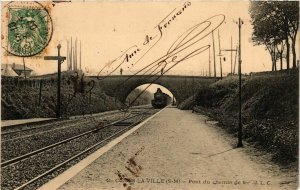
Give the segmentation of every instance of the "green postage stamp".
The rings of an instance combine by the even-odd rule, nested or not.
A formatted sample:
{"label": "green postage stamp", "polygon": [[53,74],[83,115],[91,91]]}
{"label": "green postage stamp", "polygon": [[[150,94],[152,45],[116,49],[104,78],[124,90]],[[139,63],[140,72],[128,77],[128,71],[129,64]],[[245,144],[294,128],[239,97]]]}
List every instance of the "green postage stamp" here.
{"label": "green postage stamp", "polygon": [[37,54],[44,50],[51,38],[52,32],[52,22],[47,10],[40,4],[36,2],[13,2],[8,4],[4,10],[8,18],[7,21],[7,51],[11,54],[18,56],[25,57],[32,56]]}

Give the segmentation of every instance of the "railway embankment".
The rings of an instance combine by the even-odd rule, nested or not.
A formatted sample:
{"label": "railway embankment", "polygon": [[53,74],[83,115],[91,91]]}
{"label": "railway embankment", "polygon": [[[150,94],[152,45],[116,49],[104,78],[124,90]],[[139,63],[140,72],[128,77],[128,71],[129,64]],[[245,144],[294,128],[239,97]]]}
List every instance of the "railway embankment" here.
{"label": "railway embankment", "polygon": [[[43,89],[40,97],[39,89],[32,87],[18,87],[2,86],[1,110],[1,120],[14,119],[23,119],[43,117],[55,117],[56,109],[56,89],[55,85],[45,85]],[[117,109],[121,107],[121,103],[117,101],[98,90],[92,92],[91,95],[87,94],[77,94],[73,97],[73,91],[71,88],[67,88],[63,87],[61,95],[61,112],[63,117],[68,117],[74,115],[81,115],[100,112]]]}
{"label": "railway embankment", "polygon": [[[51,118],[56,116],[56,106],[57,102],[56,97],[57,89],[55,80],[44,82],[42,88],[40,88],[38,83],[36,84],[28,80],[27,83],[15,85],[16,84],[3,79],[1,89],[2,92],[1,97],[1,119],[4,120],[38,118]],[[73,85],[68,85],[66,80],[63,80],[61,90],[61,113],[62,117],[66,117],[78,115],[83,115],[119,109],[123,106],[121,102],[113,97],[107,95],[99,86],[95,86],[91,92],[92,93],[74,93]],[[134,105],[140,105],[149,104],[151,95],[144,92]],[[136,89],[127,97],[132,100],[140,93],[139,89]]]}
{"label": "railway embankment", "polygon": [[[298,156],[298,134],[299,86],[299,75],[297,70],[286,72],[281,72],[277,74],[266,73],[261,75],[255,75],[243,77],[242,82],[242,112],[243,138],[255,146],[272,153],[273,161],[283,164],[290,163],[297,160]],[[194,99],[191,99],[178,107],[182,109],[193,109],[210,117],[219,122],[219,126],[226,129],[230,133],[237,135],[238,127],[239,100],[238,87],[238,76],[228,77],[213,84],[199,91]]]}

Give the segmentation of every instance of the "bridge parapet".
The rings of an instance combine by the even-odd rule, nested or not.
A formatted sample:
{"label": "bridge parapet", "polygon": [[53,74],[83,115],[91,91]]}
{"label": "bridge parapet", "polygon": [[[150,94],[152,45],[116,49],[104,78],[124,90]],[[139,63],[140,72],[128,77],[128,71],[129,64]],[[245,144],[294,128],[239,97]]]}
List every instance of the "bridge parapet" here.
{"label": "bridge parapet", "polygon": [[[199,89],[212,83],[219,79],[219,78],[216,79],[212,77],[194,76],[170,75],[153,75],[149,76],[141,75],[113,75],[111,76],[99,77],[95,80],[105,93],[111,96],[114,96],[122,102],[126,102],[125,101],[130,92],[139,86],[146,84],[157,84],[163,86],[169,90],[173,94],[177,101],[179,103],[196,93]],[[93,78],[97,78],[95,77],[89,76]]]}

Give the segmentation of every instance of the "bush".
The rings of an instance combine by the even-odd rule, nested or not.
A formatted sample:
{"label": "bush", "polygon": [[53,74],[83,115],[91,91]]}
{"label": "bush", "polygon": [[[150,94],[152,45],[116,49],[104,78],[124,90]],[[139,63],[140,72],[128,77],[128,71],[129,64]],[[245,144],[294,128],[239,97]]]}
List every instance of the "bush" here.
{"label": "bush", "polygon": [[[298,156],[298,111],[299,107],[298,96],[298,72],[290,75],[262,75],[253,77],[243,78],[242,89],[242,112],[243,132],[244,138],[258,143],[267,150],[274,153],[274,159],[281,162],[287,162],[295,160]],[[201,89],[198,93],[195,102],[197,106],[196,110],[208,115],[219,121],[222,127],[226,129],[231,133],[237,133],[238,111],[239,106],[238,97],[238,78],[231,77],[213,84],[206,88]],[[189,107],[187,104],[185,107]]]}

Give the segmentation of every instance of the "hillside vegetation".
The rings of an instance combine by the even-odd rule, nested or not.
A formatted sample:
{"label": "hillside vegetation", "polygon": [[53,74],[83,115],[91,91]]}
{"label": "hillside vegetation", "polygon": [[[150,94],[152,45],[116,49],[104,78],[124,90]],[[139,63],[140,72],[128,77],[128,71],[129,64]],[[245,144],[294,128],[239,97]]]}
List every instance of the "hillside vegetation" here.
{"label": "hillside vegetation", "polygon": [[133,105],[131,106],[135,106],[151,104],[151,100],[153,99],[153,94],[149,93],[151,92],[145,91],[142,92],[142,90],[135,88],[137,89],[135,89],[130,93],[126,99],[126,103],[129,104]]}
{"label": "hillside vegetation", "polygon": [[[265,149],[274,153],[274,161],[287,162],[292,160],[296,160],[298,156],[298,111],[299,107],[298,96],[299,98],[298,89],[298,71],[284,75],[266,75],[243,78],[242,87],[242,118],[244,139],[251,141],[256,143]],[[181,109],[188,109],[194,106],[194,110],[210,116],[219,121],[219,125],[231,133],[237,134],[238,122],[238,77],[230,77],[221,80],[198,92],[194,101],[190,101],[186,102],[181,105]]]}
{"label": "hillside vegetation", "polygon": [[[56,79],[45,82],[44,81],[41,94],[41,98],[39,101],[39,91],[40,93],[39,85],[23,85],[11,83],[2,85],[1,108],[1,120],[16,119],[22,119],[44,117],[56,117],[56,92],[57,94]],[[76,96],[73,96],[74,92],[73,86],[65,80],[62,81],[61,96],[61,113],[62,117],[67,117],[77,115],[81,115],[119,109],[124,106],[121,102],[114,98],[105,94],[100,87],[96,85],[91,92],[91,96],[89,93],[76,93]],[[149,104],[151,94],[143,93],[140,98],[136,100],[134,105],[140,105]],[[140,92],[137,88],[132,95],[137,94]]]}

